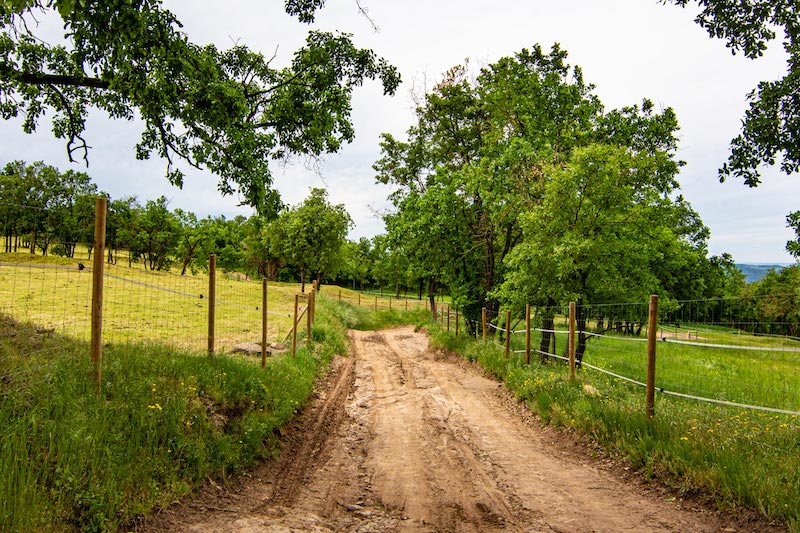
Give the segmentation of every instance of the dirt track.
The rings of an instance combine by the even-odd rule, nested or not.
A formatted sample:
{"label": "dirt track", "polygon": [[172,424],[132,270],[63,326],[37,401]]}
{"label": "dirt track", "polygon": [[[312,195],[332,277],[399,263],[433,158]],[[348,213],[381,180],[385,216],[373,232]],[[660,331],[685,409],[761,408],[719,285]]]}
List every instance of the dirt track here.
{"label": "dirt track", "polygon": [[677,502],[652,490],[647,495],[581,456],[566,452],[515,413],[504,391],[464,363],[429,352],[426,337],[407,327],[382,332],[352,332],[353,357],[337,359],[325,385],[320,387],[313,404],[286,433],[280,459],[266,464],[230,488],[213,487],[156,517],[145,529],[179,531],[585,531],[743,531],[718,515],[703,511],[682,509]]}

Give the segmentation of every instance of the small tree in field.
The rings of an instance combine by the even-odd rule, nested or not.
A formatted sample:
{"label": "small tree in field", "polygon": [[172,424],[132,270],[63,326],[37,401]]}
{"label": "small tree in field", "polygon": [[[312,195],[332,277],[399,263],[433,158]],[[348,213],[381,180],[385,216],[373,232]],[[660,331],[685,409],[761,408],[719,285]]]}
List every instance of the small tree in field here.
{"label": "small tree in field", "polygon": [[302,284],[301,291],[304,292],[306,278],[309,273],[320,279],[323,274],[333,274],[339,268],[342,261],[342,253],[348,231],[354,223],[342,204],[332,205],[328,202],[326,190],[314,188],[304,202],[280,215],[279,222],[284,237],[282,247],[286,263],[295,266],[299,270]]}

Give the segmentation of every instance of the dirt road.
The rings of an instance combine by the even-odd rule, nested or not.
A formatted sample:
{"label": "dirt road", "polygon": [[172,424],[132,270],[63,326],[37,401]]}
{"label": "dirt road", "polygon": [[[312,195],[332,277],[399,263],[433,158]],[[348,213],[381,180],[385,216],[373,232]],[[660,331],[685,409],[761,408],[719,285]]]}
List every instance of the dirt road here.
{"label": "dirt road", "polygon": [[430,352],[426,337],[408,327],[378,332],[352,332],[352,357],[337,359],[325,385],[319,387],[314,403],[287,432],[280,459],[266,464],[231,488],[213,487],[156,517],[145,529],[177,531],[541,531],[545,532],[680,531],[743,531],[717,514],[681,508],[678,502],[652,491],[646,495],[580,455],[567,452],[514,412],[506,392],[463,362]]}

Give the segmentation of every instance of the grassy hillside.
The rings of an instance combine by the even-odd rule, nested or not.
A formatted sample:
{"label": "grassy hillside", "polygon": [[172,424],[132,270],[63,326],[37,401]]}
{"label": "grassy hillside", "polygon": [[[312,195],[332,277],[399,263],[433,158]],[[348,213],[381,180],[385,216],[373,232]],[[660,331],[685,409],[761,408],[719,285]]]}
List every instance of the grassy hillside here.
{"label": "grassy hillside", "polygon": [[750,283],[760,280],[772,269],[779,271],[787,265],[779,264],[737,264],[735,266],[745,274],[745,282]]}

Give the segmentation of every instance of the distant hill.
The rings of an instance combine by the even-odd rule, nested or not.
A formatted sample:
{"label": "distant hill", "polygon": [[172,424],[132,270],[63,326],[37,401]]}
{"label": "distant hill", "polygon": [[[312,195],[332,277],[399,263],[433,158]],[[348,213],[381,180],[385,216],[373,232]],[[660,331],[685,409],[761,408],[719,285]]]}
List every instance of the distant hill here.
{"label": "distant hill", "polygon": [[737,264],[736,265],[745,275],[746,282],[749,283],[760,280],[766,275],[769,270],[774,269],[778,271],[788,265],[784,264]]}

